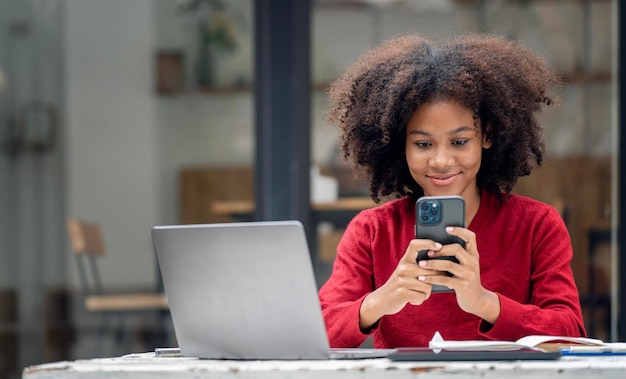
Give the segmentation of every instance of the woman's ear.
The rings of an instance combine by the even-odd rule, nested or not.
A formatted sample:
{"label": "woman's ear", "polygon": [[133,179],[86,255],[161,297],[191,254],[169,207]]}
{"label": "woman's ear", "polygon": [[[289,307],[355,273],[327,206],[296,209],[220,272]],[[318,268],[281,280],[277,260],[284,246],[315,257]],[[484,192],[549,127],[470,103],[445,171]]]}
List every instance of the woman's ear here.
{"label": "woman's ear", "polygon": [[489,149],[492,145],[492,140],[490,136],[492,135],[492,128],[487,123],[483,129],[482,144],[482,148],[487,149]]}

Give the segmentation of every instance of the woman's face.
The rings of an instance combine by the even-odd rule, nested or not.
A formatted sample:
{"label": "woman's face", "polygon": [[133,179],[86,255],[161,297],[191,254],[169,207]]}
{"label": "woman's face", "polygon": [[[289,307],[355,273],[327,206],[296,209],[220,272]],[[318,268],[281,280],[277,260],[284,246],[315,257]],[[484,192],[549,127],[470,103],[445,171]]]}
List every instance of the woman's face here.
{"label": "woman's face", "polygon": [[405,154],[408,166],[413,178],[420,186],[426,196],[443,195],[459,195],[465,198],[466,202],[479,200],[479,193],[476,182],[476,177],[481,164],[482,149],[491,147],[491,142],[484,137],[481,126],[474,125],[473,112],[455,101],[447,100],[436,100],[420,105],[413,114],[408,123]]}

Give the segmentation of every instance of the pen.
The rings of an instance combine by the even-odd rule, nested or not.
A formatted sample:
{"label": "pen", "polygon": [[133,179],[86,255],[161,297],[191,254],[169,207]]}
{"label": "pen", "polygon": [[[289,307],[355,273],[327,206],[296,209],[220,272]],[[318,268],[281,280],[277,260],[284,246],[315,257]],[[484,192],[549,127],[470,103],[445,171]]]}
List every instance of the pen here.
{"label": "pen", "polygon": [[155,356],[158,357],[181,357],[182,355],[180,349],[181,348],[155,348]]}
{"label": "pen", "polygon": [[564,356],[621,356],[626,355],[626,351],[616,351],[609,349],[600,349],[596,348],[594,349],[566,348],[561,349],[561,354]]}

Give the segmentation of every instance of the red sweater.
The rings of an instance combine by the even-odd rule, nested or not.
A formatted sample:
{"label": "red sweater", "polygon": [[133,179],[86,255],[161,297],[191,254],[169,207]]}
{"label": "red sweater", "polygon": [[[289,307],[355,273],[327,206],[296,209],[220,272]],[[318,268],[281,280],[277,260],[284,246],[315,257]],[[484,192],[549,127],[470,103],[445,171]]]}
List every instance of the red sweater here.
{"label": "red sweater", "polygon": [[[585,336],[578,294],[570,265],[573,254],[568,232],[561,217],[554,208],[529,198],[513,195],[504,204],[500,204],[495,196],[483,190],[480,207],[469,228],[475,232],[480,259],[481,280],[484,287],[498,294],[501,306],[500,317],[493,326],[474,315],[464,312],[458,307],[454,293],[433,293],[427,301],[419,306],[407,304],[398,314],[384,316],[372,332],[375,348],[385,348],[426,346],[435,332],[439,331],[444,339],[454,340],[487,339],[514,341],[524,336],[534,334],[573,336]],[[332,275],[319,291],[319,295],[330,343],[334,347],[357,347],[367,338],[358,325],[360,306],[365,296],[385,283],[396,267],[414,234],[415,203],[410,197],[388,202],[379,207],[363,211],[350,222],[337,249]]]}

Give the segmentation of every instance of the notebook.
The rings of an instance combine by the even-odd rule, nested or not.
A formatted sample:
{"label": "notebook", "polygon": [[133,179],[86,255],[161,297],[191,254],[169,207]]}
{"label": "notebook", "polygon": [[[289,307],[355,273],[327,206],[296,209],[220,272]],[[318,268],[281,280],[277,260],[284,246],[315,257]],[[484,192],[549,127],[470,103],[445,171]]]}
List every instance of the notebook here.
{"label": "notebook", "polygon": [[376,349],[330,349],[318,298],[316,284],[303,225],[297,221],[273,221],[211,224],[158,226],[152,227],[152,236],[165,291],[168,298],[175,334],[182,356],[212,359],[273,359],[278,360],[364,358],[385,356],[394,350]]}
{"label": "notebook", "polygon": [[506,361],[529,360],[554,360],[559,359],[562,355],[561,351],[545,351],[528,348],[513,350],[466,350],[462,351],[456,350],[451,350],[433,349],[424,347],[422,348],[400,348],[387,356],[392,361]]}

